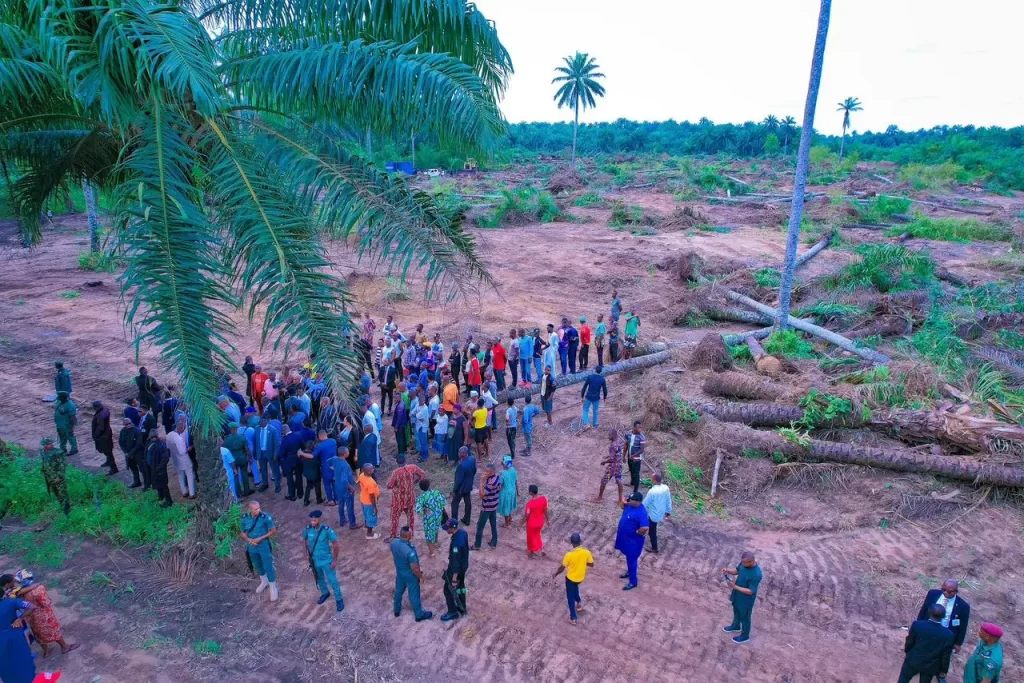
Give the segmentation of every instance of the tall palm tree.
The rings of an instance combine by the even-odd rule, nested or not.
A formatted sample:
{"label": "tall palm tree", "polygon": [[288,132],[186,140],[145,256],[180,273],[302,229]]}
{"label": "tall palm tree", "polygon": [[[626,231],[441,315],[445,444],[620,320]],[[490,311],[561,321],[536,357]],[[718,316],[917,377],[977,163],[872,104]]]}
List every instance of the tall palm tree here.
{"label": "tall palm tree", "polygon": [[788,156],[788,143],[795,129],[796,120],[791,116],[785,116],[781,122],[781,128],[784,138],[783,144],[784,150],[784,156]]}
{"label": "tall palm tree", "polygon": [[208,536],[224,502],[216,436],[221,428],[215,366],[234,368],[227,309],[245,306],[250,318],[262,318],[262,342],[296,353],[316,355],[319,371],[342,402],[360,366],[348,337],[350,296],[344,282],[332,272],[322,241],[326,237],[352,238],[361,256],[402,277],[413,267],[424,267],[429,296],[456,295],[489,278],[458,215],[342,147],[331,130],[422,131],[446,144],[484,151],[506,130],[497,105],[513,66],[491,23],[467,0],[351,1],[331,3],[306,0],[10,0],[0,11],[0,156],[13,166],[17,213],[31,240],[39,240],[39,209],[71,181],[83,178],[107,192],[111,225],[129,263],[120,280],[130,302],[125,322],[156,346],[180,379],[179,386],[192,416],[204,486],[197,529]]}
{"label": "tall palm tree", "polygon": [[778,129],[780,124],[779,120],[776,116],[772,115],[767,115],[760,124],[769,131],[774,131]]}
{"label": "tall palm tree", "polygon": [[861,103],[858,98],[852,97],[848,97],[842,102],[840,102],[836,111],[843,111],[841,147],[839,157],[842,161],[847,131],[850,126],[850,116],[851,112],[862,110]]}
{"label": "tall palm tree", "polygon": [[802,216],[809,162],[809,154],[814,131],[813,125],[820,84],[827,36],[830,18],[831,0],[821,0],[817,30],[812,59],[808,90],[806,99],[795,173],[793,196],[787,236],[787,245],[780,289],[778,315],[776,324],[779,329],[786,329],[788,325],[799,235]]}
{"label": "tall palm tree", "polygon": [[574,110],[574,122],[571,164],[575,169],[576,159],[576,151],[580,106],[584,109],[596,107],[595,95],[603,97],[606,89],[595,80],[606,77],[596,70],[601,67],[586,53],[581,53],[577,51],[574,56],[563,58],[565,65],[555,69],[560,75],[555,77],[551,83],[562,83],[554,97],[558,107],[569,106]]}

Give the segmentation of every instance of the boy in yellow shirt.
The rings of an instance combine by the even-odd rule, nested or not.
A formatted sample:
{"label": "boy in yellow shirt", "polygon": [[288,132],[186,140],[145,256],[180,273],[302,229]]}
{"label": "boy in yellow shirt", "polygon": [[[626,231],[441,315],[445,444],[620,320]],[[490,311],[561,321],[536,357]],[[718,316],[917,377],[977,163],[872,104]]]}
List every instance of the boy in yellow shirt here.
{"label": "boy in yellow shirt", "polygon": [[489,457],[489,442],[488,411],[485,407],[485,403],[483,399],[478,399],[477,404],[477,409],[472,414],[474,422],[474,439],[477,446],[478,457],[483,458]]}
{"label": "boy in yellow shirt", "polygon": [[580,594],[580,586],[585,579],[587,568],[594,566],[594,559],[590,551],[582,547],[582,541],[579,533],[573,533],[570,539],[573,549],[565,554],[561,565],[554,574],[554,579],[566,569],[566,591],[570,615],[570,623],[575,626],[577,622],[577,611],[582,611],[582,606]]}
{"label": "boy in yellow shirt", "polygon": [[381,534],[373,532],[378,523],[377,504],[380,492],[379,486],[372,476],[374,469],[372,464],[367,463],[363,465],[357,482],[360,488],[359,498],[363,509],[364,520],[367,532],[366,540],[380,539]]}

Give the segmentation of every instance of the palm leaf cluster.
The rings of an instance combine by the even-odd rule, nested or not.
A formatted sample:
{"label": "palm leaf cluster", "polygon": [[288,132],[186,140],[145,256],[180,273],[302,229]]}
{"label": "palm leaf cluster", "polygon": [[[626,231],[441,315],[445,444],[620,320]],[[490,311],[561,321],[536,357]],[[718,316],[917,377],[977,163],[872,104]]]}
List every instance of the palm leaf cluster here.
{"label": "palm leaf cluster", "polygon": [[513,67],[492,23],[465,0],[165,0],[10,0],[0,12],[0,155],[11,168],[13,200],[27,240],[40,241],[40,211],[53,196],[84,179],[105,191],[116,235],[129,263],[121,281],[128,303],[125,321],[158,347],[181,378],[182,395],[204,435],[218,429],[215,365],[231,366],[232,309],[245,307],[251,319],[261,319],[264,342],[315,355],[322,372],[342,397],[355,371],[344,282],[333,273],[323,245],[326,238],[346,239],[366,258],[400,277],[415,269],[424,271],[431,295],[452,296],[487,277],[459,216],[342,146],[339,132],[372,130],[380,135],[420,133],[482,153],[505,131],[497,103]]}

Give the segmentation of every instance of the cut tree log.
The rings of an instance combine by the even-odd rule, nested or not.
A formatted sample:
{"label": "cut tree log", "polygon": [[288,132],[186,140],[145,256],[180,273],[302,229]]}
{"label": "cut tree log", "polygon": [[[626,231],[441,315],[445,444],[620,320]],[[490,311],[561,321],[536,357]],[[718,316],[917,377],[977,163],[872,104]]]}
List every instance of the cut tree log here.
{"label": "cut tree log", "polygon": [[708,308],[702,312],[710,319],[723,322],[738,322],[754,324],[765,324],[771,322],[766,316],[758,312],[734,309]]}
{"label": "cut tree log", "polygon": [[809,261],[826,248],[828,247],[831,241],[831,234],[824,237],[802,255],[798,257],[795,263],[795,268],[798,269]]}
{"label": "cut tree log", "polygon": [[750,184],[737,178],[732,176],[723,174],[723,178],[724,177],[738,184],[745,186],[749,186]]}
{"label": "cut tree log", "polygon": [[901,234],[897,237],[893,239],[893,242],[897,244],[903,244],[907,241],[912,238],[912,233],[906,232]]}
{"label": "cut tree log", "polygon": [[777,357],[766,354],[763,347],[753,336],[745,338],[746,343],[751,353],[754,363],[755,369],[758,374],[776,377],[782,373],[783,369],[782,363]]}
{"label": "cut tree log", "polygon": [[925,455],[913,449],[879,449],[811,439],[804,445],[791,441],[774,431],[759,431],[741,424],[725,424],[711,418],[701,418],[706,422],[699,427],[696,440],[698,453],[703,455],[708,462],[718,448],[737,454],[746,448],[769,453],[782,453],[788,457],[803,460],[834,462],[898,471],[928,474],[976,484],[1019,488],[1024,487],[1024,469],[987,464],[974,460],[952,456]]}
{"label": "cut tree log", "polygon": [[910,223],[914,222],[915,218],[914,216],[903,214],[895,214],[888,217],[892,220],[897,223]]}
{"label": "cut tree log", "polygon": [[890,316],[874,319],[861,327],[845,331],[845,335],[851,339],[861,339],[877,335],[883,337],[909,334],[913,327],[913,321],[901,316]]}
{"label": "cut tree log", "polygon": [[758,399],[769,400],[776,400],[786,392],[785,388],[777,384],[769,382],[735,371],[727,371],[710,375],[703,384],[702,389],[707,395],[754,400]]}
{"label": "cut tree log", "polygon": [[969,282],[963,278],[952,273],[944,267],[940,267],[935,270],[935,276],[939,279],[950,283],[957,287],[966,288],[971,286]]}
{"label": "cut tree log", "polygon": [[881,230],[886,230],[895,226],[891,224],[861,223],[844,223],[839,226],[845,229],[858,229]]}
{"label": "cut tree log", "polygon": [[[888,357],[871,349],[859,346],[849,339],[818,326],[789,316],[788,324],[797,329],[822,339],[838,347],[855,354],[867,360],[877,363],[885,363],[890,361]],[[731,300],[763,313],[774,317],[778,314],[777,310],[731,290],[725,290],[726,297]]]}
{"label": "cut tree log", "polygon": [[[665,350],[656,352],[603,366],[602,374],[606,376],[622,372],[642,369],[654,366],[671,359],[671,351]],[[528,387],[514,387],[498,393],[497,399],[500,404],[509,398],[517,399],[540,392],[541,382],[536,382]],[[594,372],[591,370],[573,374],[559,375],[556,379],[556,389],[584,382]],[[668,347],[662,343],[662,347]]]}
{"label": "cut tree log", "polygon": [[[981,210],[950,204],[910,198],[912,202],[923,205],[973,215],[990,216],[995,212]],[[879,195],[881,196],[894,199],[909,199],[904,197],[898,197],[887,195]]]}
{"label": "cut tree log", "polygon": [[875,178],[889,185],[894,184],[894,181],[883,176],[878,174],[870,174]]}

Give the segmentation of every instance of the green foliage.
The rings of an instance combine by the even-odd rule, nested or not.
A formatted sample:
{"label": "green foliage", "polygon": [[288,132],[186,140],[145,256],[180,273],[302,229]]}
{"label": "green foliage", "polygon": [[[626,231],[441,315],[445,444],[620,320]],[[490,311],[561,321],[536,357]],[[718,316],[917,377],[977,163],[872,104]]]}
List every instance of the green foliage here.
{"label": "green foliage", "polygon": [[539,191],[534,188],[526,187],[520,187],[513,190],[501,190],[502,202],[490,212],[477,219],[478,226],[488,228],[495,228],[508,224],[513,225],[527,223],[538,220],[542,223],[554,222],[563,216],[552,194],[547,191]]}
{"label": "green foliage", "polygon": [[59,297],[67,300],[71,300],[79,298],[82,294],[78,291],[74,290],[70,290],[68,291],[62,292],[58,295]]}
{"label": "green foliage", "polygon": [[688,310],[686,314],[677,318],[673,322],[674,326],[694,328],[701,328],[714,326],[714,322],[704,314],[693,310]]}
{"label": "green foliage", "polygon": [[650,219],[646,216],[642,207],[633,205],[629,205],[621,200],[614,200],[612,204],[609,224],[616,227],[626,227],[643,225],[650,223]]}
{"label": "green foliage", "polygon": [[853,404],[851,400],[820,392],[812,387],[799,403],[800,407],[804,409],[804,417],[793,427],[800,427],[806,430],[814,429],[825,424],[836,422],[840,422],[852,412]]}
{"label": "green foliage", "polygon": [[912,223],[891,228],[885,232],[887,236],[896,236],[903,233],[910,233],[912,237],[954,242],[986,241],[995,242],[1010,242],[1014,239],[1012,231],[1005,227],[982,222],[974,219],[940,218],[931,218],[918,214]]}
{"label": "green foliage", "polygon": [[851,291],[860,288],[873,288],[882,293],[923,287],[931,280],[936,266],[926,252],[909,250],[900,244],[861,244],[855,251],[861,258],[844,266],[838,274],[825,278],[824,284],[827,289],[843,289]]}
{"label": "green foliage", "polygon": [[215,555],[219,558],[224,558],[232,556],[234,547],[238,543],[241,530],[241,524],[242,506],[236,503],[221,514],[214,524]]}
{"label": "green foliage", "polygon": [[803,317],[812,316],[821,320],[828,320],[836,318],[849,317],[862,314],[863,310],[858,306],[851,304],[845,304],[836,302],[818,301],[815,304],[798,309],[794,315],[798,317]]}
{"label": "green foliage", "polygon": [[777,155],[781,147],[781,143],[779,141],[778,136],[773,133],[771,133],[766,136],[763,148],[764,153],[769,156]]}
{"label": "green foliage", "polygon": [[911,206],[912,202],[910,199],[880,195],[872,202],[859,207],[864,222],[882,223],[886,222],[895,215],[907,214]]}
{"label": "green foliage", "polygon": [[588,192],[574,199],[574,206],[586,208],[589,207],[602,207],[606,205],[605,199],[595,192]]}
{"label": "green foliage", "polygon": [[898,176],[901,181],[910,183],[915,190],[934,189],[939,189],[947,187],[955,183],[969,184],[979,179],[980,174],[969,172],[958,164],[948,161],[937,165],[928,165],[917,163],[912,163],[900,169]]}
{"label": "green foliage", "polygon": [[996,338],[998,345],[1008,348],[1018,350],[1024,350],[1024,333],[1013,330],[1005,329],[997,331]]}
{"label": "green foliage", "polygon": [[384,300],[389,304],[393,304],[400,301],[407,301],[413,299],[406,281],[393,277],[385,277],[386,287],[384,294]]}
{"label": "green foliage", "polygon": [[203,655],[210,654],[208,655],[220,656],[222,653],[222,647],[217,641],[211,640],[203,640],[201,641],[194,641],[192,645],[193,650],[196,654]]}
{"label": "green foliage", "polygon": [[775,431],[783,438],[787,441],[803,448],[810,448],[811,444],[810,436],[804,431],[795,427],[780,427]]}
{"label": "green foliage", "polygon": [[791,329],[789,330],[775,330],[765,341],[763,347],[766,353],[773,355],[782,356],[794,359],[809,359],[817,357],[813,345],[805,339],[803,333]]}
{"label": "green foliage", "polygon": [[98,252],[86,252],[79,255],[78,260],[78,268],[81,270],[112,273],[125,265],[124,259],[109,253],[100,251]]}
{"label": "green foliage", "polygon": [[664,475],[667,483],[672,490],[674,498],[688,506],[697,514],[705,514],[709,512],[719,515],[724,514],[721,504],[711,498],[709,492],[697,482],[703,475],[703,471],[684,460],[679,462],[671,461],[664,461]]}
{"label": "green foliage", "polygon": [[762,450],[749,448],[745,448],[740,451],[739,456],[747,458],[764,458],[771,459],[774,464],[783,464],[789,462],[788,456],[780,452],[776,452],[768,453]]}
{"label": "green foliage", "polygon": [[779,286],[781,282],[781,272],[774,268],[766,267],[754,271],[753,276],[758,286],[766,288],[775,288]]}
{"label": "green foliage", "polygon": [[675,424],[688,424],[693,423],[699,420],[700,416],[694,408],[681,397],[677,394],[673,394],[672,399],[675,412]]}
{"label": "green foliage", "polygon": [[22,560],[24,564],[49,568],[61,568],[69,557],[74,553],[75,549],[71,544],[70,539],[65,536],[47,533],[43,534],[29,531],[21,532],[6,532],[0,536],[0,553],[17,556]]}

